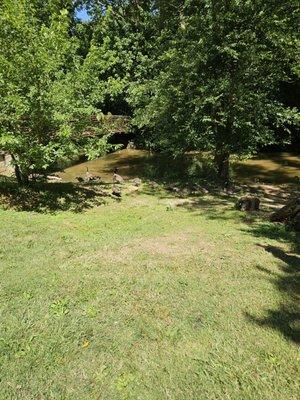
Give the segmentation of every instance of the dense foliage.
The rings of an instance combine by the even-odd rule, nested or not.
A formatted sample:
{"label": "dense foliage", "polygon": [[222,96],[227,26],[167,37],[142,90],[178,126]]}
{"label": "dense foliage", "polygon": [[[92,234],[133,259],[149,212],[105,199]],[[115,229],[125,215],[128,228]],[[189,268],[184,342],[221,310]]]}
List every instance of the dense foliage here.
{"label": "dense foliage", "polygon": [[[161,33],[163,40],[161,56],[156,63],[157,74],[150,80],[146,80],[135,88],[133,98],[137,106],[136,121],[141,126],[147,126],[152,128],[154,142],[158,147],[176,153],[191,149],[210,150],[214,152],[216,164],[219,173],[224,180],[228,179],[228,164],[230,155],[245,156],[252,154],[259,145],[274,143],[274,128],[287,126],[295,121],[298,117],[296,109],[287,108],[279,101],[278,92],[280,82],[290,80],[291,71],[296,71],[296,62],[298,7],[295,2],[235,1],[222,2],[205,0],[201,1],[177,2],[182,5],[169,31]],[[177,29],[171,38],[168,34],[171,29]],[[284,134],[280,139],[289,140],[289,134]]]}
{"label": "dense foliage", "polygon": [[[297,1],[281,2],[273,0],[264,1],[216,0],[94,0],[87,1],[57,0],[39,1],[17,0],[4,0],[0,7],[0,148],[13,154],[20,182],[32,171],[47,168],[59,159],[83,152],[95,157],[107,150],[107,133],[101,124],[91,127],[90,116],[103,113],[133,115],[133,123],[146,143],[158,150],[178,154],[188,150],[207,150],[214,153],[217,171],[223,180],[227,180],[230,155],[241,157],[252,155],[261,145],[291,141],[289,128],[297,122],[298,115],[295,107],[286,107],[279,89],[299,81],[299,6]],[[76,18],[76,10],[82,6],[89,11],[90,19],[84,23]],[[99,135],[85,142],[81,136],[82,131],[91,129]]]}
{"label": "dense foliage", "polygon": [[92,129],[96,131],[103,130],[98,126],[93,126],[89,117],[99,112],[89,97],[89,78],[86,66],[78,54],[79,39],[71,33],[73,21],[72,14],[66,7],[72,2],[50,2],[5,0],[0,7],[1,11],[0,22],[0,148],[12,155],[18,181],[25,184],[31,172],[46,170],[54,162],[73,156],[80,151],[97,155],[106,150],[106,135],[96,139],[81,140],[83,130]]}

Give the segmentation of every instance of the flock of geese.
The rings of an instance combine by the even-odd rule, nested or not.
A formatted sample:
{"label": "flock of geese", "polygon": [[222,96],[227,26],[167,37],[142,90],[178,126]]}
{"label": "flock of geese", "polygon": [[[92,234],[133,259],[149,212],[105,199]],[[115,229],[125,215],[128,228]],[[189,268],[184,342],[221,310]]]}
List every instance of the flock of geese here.
{"label": "flock of geese", "polygon": [[[124,182],[124,178],[120,175],[119,176],[118,171],[116,167],[113,172],[112,181],[113,181],[112,194],[113,195],[120,198],[122,196],[121,189],[117,186],[115,185],[119,185]],[[88,167],[86,167],[86,171],[85,176],[77,176],[76,179],[79,183],[100,183],[101,181],[101,177],[93,175],[90,173]]]}

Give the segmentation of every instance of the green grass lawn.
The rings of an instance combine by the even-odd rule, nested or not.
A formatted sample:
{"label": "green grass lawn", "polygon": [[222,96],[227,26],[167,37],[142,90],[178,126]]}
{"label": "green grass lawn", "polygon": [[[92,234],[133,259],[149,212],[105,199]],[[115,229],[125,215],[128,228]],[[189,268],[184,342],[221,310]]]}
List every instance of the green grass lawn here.
{"label": "green grass lawn", "polygon": [[166,201],[153,195],[126,196],[119,204],[110,200],[107,205],[92,207],[84,212],[60,211],[56,213],[21,212],[10,210],[0,210],[1,329],[0,336],[0,399],[50,399],[87,400],[91,399],[178,400],[241,399],[286,400],[299,399],[300,356],[297,317],[299,297],[299,258],[296,253],[296,235],[260,219],[245,222],[242,213],[234,211],[230,202],[207,198],[205,202],[189,207],[169,207]]}

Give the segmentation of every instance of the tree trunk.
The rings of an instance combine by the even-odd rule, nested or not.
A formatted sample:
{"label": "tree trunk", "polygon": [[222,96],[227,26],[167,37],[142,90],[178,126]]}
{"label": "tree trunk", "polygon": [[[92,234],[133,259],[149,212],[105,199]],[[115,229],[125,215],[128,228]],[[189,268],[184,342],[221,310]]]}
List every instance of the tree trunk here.
{"label": "tree trunk", "polygon": [[23,184],[22,175],[20,169],[18,165],[15,165],[15,174],[18,184],[21,185]]}
{"label": "tree trunk", "polygon": [[230,156],[229,152],[225,151],[222,151],[218,152],[218,150],[215,154],[214,160],[217,170],[218,176],[224,184],[228,182],[230,177],[229,170],[229,162]]}
{"label": "tree trunk", "polygon": [[19,165],[17,164],[17,160],[14,155],[11,155],[14,163],[15,173],[16,178],[19,185],[24,185],[28,184],[28,175],[27,175],[23,173],[22,172]]}

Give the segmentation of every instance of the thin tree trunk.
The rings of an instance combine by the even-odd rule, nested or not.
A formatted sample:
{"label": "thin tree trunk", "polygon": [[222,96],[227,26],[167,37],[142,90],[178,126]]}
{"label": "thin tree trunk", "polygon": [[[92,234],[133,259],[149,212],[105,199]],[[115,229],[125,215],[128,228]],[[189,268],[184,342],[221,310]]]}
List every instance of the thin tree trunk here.
{"label": "thin tree trunk", "polygon": [[12,158],[12,159],[14,162],[15,174],[17,181],[19,185],[24,185],[28,184],[28,176],[22,173],[22,172],[16,158],[13,154],[11,154]]}
{"label": "thin tree trunk", "polygon": [[217,169],[218,176],[224,184],[228,182],[230,178],[229,169],[229,162],[230,156],[229,152],[225,151],[216,151],[214,159],[215,164]]}
{"label": "thin tree trunk", "polygon": [[20,169],[18,165],[15,165],[15,174],[17,181],[19,185],[22,185],[23,183],[22,175]]}

